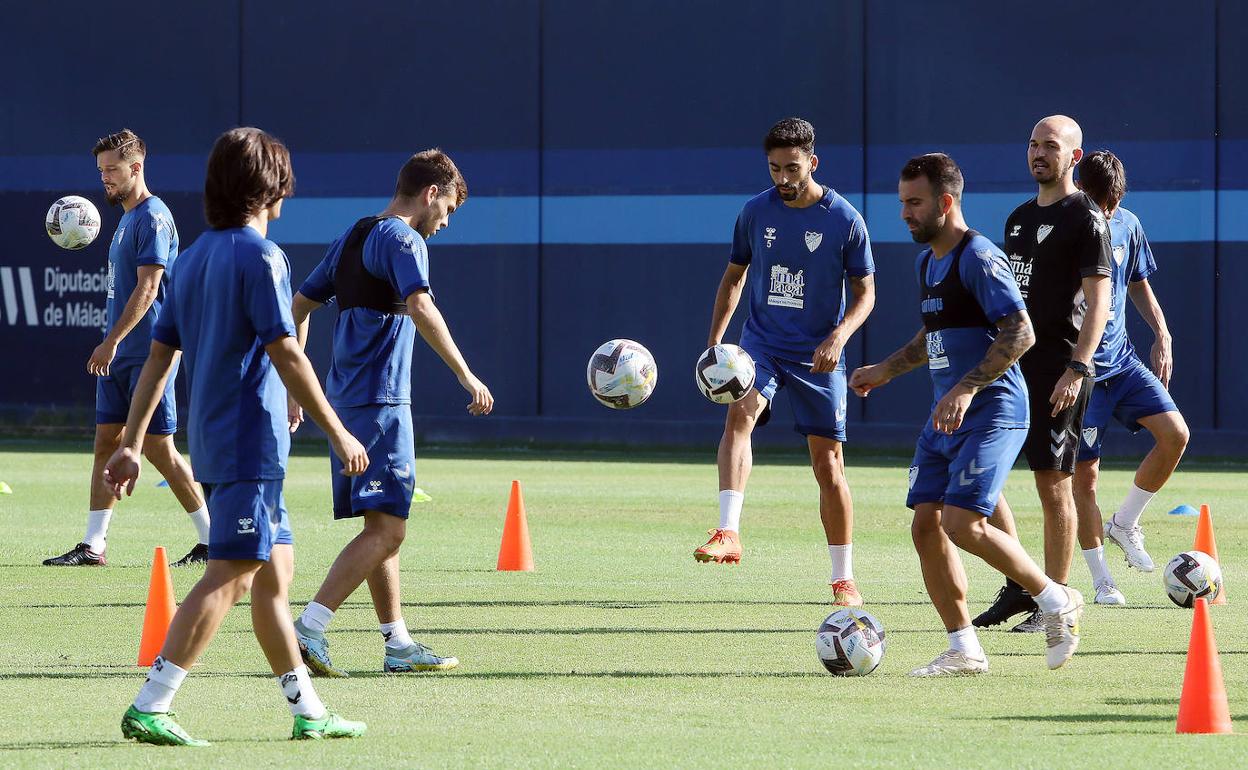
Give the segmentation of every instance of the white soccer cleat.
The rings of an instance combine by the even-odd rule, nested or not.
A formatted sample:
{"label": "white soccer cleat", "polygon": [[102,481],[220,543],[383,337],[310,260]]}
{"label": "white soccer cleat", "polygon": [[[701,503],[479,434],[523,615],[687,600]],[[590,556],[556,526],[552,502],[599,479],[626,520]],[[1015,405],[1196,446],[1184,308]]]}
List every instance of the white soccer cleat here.
{"label": "white soccer cleat", "polygon": [[1080,620],[1084,606],[1083,596],[1076,590],[1062,585],[1067,597],[1067,601],[1060,611],[1042,613],[1045,627],[1047,664],[1050,669],[1060,668],[1071,658],[1079,644]]}
{"label": "white soccer cleat", "polygon": [[957,650],[949,649],[939,655],[930,663],[925,666],[915,669],[908,674],[912,677],[970,676],[988,673],[989,667],[986,657],[978,658],[973,658]]}
{"label": "white soccer cleat", "polygon": [[1096,594],[1094,602],[1099,605],[1114,606],[1121,606],[1126,604],[1125,597],[1110,577],[1095,584]]}
{"label": "white soccer cleat", "polygon": [[1144,572],[1152,572],[1155,568],[1154,562],[1144,548],[1144,536],[1141,529],[1138,525],[1129,529],[1123,528],[1115,524],[1112,517],[1105,525],[1104,532],[1105,538],[1122,549],[1125,555],[1127,564],[1131,567]]}

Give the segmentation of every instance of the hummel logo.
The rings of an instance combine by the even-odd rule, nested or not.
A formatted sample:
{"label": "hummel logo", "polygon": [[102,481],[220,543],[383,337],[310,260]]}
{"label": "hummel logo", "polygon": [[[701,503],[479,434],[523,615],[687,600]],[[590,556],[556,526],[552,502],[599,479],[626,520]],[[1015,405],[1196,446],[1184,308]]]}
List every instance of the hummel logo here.
{"label": "hummel logo", "polygon": [[1040,225],[1038,228],[1036,233],[1037,243],[1041,242],[1053,231],[1054,227],[1053,225]]}
{"label": "hummel logo", "polygon": [[374,496],[383,494],[382,483],[380,480],[369,481],[368,487],[357,494],[361,497],[368,496]]}
{"label": "hummel logo", "polygon": [[971,477],[977,477],[981,475],[990,468],[978,468],[973,458],[970,467],[961,473],[959,479],[959,485],[963,487],[969,486],[973,483],[974,479],[967,476],[968,471]]}
{"label": "hummel logo", "polygon": [[[1055,431],[1051,430],[1050,435],[1052,440],[1051,449],[1051,453],[1055,456],[1059,456],[1062,452],[1066,441],[1068,437],[1066,431]],[[1072,430],[1071,435],[1074,435]]]}
{"label": "hummel logo", "polygon": [[254,525],[254,519],[250,517],[243,517],[238,519],[238,525],[237,534],[252,534],[256,532]]}
{"label": "hummel logo", "polygon": [[767,248],[771,248],[776,237],[776,227],[766,227],[764,238],[767,244]]}

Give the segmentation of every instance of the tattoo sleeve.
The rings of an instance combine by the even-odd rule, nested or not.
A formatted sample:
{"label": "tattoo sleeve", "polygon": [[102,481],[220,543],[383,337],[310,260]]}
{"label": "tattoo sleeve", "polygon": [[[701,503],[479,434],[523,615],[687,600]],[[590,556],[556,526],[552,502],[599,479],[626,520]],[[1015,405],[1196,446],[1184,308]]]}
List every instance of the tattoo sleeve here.
{"label": "tattoo sleeve", "polygon": [[924,330],[920,329],[912,339],[904,346],[896,351],[883,361],[879,365],[890,379],[910,371],[928,362],[926,335]]}
{"label": "tattoo sleeve", "polygon": [[1020,310],[997,321],[998,332],[994,341],[986,352],[982,361],[962,378],[959,384],[977,391],[996,380],[1031,347],[1035,339],[1030,320],[1025,310]]}

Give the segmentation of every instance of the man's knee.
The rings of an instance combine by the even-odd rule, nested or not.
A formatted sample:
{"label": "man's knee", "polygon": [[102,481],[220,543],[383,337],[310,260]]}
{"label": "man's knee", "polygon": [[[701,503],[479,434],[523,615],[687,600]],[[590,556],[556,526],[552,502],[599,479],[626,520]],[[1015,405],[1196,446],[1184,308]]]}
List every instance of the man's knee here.
{"label": "man's knee", "polygon": [[378,511],[371,511],[365,514],[365,533],[381,546],[391,552],[397,551],[403,543],[406,533],[406,521],[396,516]]}
{"label": "man's knee", "polygon": [[1096,491],[1099,479],[1099,460],[1082,461],[1077,464],[1072,483],[1074,497],[1078,501],[1095,501]]}
{"label": "man's knee", "polygon": [[943,537],[941,519],[939,513],[934,511],[916,511],[911,528],[912,540],[916,546],[920,546],[936,538]]}
{"label": "man's knee", "polygon": [[812,458],[812,469],[818,484],[822,490],[833,490],[845,485],[843,463],[839,455],[828,453],[822,453]]}
{"label": "man's knee", "polygon": [[1190,440],[1190,431],[1186,423],[1178,413],[1173,413],[1176,418],[1163,423],[1164,427],[1154,432],[1154,437],[1158,447],[1169,454],[1178,457],[1183,454]]}
{"label": "man's knee", "polygon": [[144,442],[143,455],[154,464],[163,463],[170,460],[176,453],[173,448],[172,436],[164,435],[149,435]]}
{"label": "man's knee", "polygon": [[114,454],[119,447],[122,436],[122,426],[97,426],[94,441],[93,451],[96,458],[107,460]]}

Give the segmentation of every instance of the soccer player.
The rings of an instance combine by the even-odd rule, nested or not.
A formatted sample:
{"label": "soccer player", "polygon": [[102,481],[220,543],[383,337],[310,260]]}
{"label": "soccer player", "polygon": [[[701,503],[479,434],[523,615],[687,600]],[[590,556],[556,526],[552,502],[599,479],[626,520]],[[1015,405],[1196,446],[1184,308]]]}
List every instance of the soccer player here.
{"label": "soccer player", "polygon": [[[1184,453],[1189,436],[1187,425],[1167,391],[1171,370],[1171,340],[1164,316],[1148,281],[1157,268],[1139,218],[1120,205],[1127,188],[1125,169],[1113,152],[1098,151],[1085,156],[1078,165],[1081,187],[1103,211],[1109,223],[1113,261],[1110,314],[1105,333],[1095,355],[1096,381],[1083,425],[1074,481],[1079,541],[1096,587],[1097,604],[1125,604],[1125,599],[1111,578],[1104,556],[1102,535],[1123,549],[1128,565],[1148,573],[1155,565],[1144,547],[1144,537],[1139,523],[1144,507],[1168,480]],[[1146,428],[1154,437],[1154,445],[1137,469],[1133,484],[1121,506],[1103,527],[1096,494],[1102,443],[1111,415],[1133,433]],[[1155,335],[1151,354],[1153,372],[1140,360],[1126,332],[1126,301],[1128,295]]]}
{"label": "soccer player", "polygon": [[[109,247],[107,307],[109,330],[87,361],[87,372],[98,377],[96,387],[96,425],[86,533],[82,541],[66,553],[43,561],[46,566],[105,566],[106,538],[115,500],[102,481],[103,465],[118,447],[140,371],[148,352],[152,326],[161,310],[168,278],[178,253],[178,236],[172,215],[164,203],[148,190],[145,180],[146,144],[128,128],[100,139],[93,149],[108,203],[122,205],[123,213]],[[173,443],[177,422],[174,388],[177,358],[144,443],[144,455],[169,483],[170,489],[189,515],[198,533],[198,544],[173,566],[206,563],[210,521],[201,489],[192,476],[191,469]]]}
{"label": "soccer player", "polygon": [[[301,342],[306,340],[309,313],[334,300],[338,308],[333,337],[333,359],[326,385],[327,397],[350,431],[369,447],[369,472],[353,478],[342,477],[336,457],[331,453],[334,519],[363,518],[363,530],[341,551],[316,595],[295,623],[301,652],[312,673],[329,676],[346,675],[331,663],[325,632],[336,610],[364,581],[368,583],[384,644],[383,671],[392,673],[451,669],[459,664],[455,657],[440,657],[411,637],[401,615],[399,549],[404,540],[416,477],[411,408],[411,359],[416,331],[451,369],[470,396],[469,414],[489,414],[494,401],[489,390],[469,369],[432,297],[426,239],[432,237],[467,199],[466,181],[448,155],[435,148],[412,155],[400,170],[394,195],[384,212],[356,221],[334,244],[295,295],[293,311]],[[301,418],[297,404],[291,404],[291,427],[296,428]]]}
{"label": "soccer player", "polygon": [[347,721],[325,710],[300,659],[286,595],[293,571],[292,535],[282,492],[290,438],[287,428],[287,388],[326,431],[347,475],[358,475],[368,467],[365,448],[347,432],[326,401],[311,366],[297,342],[290,306],[289,262],[280,248],[266,238],[268,223],[278,217],[295,184],[288,151],[280,142],[257,128],[235,128],[218,137],[208,160],[204,196],[205,215],[210,228],[181,256],[152,336],[151,351],[139,379],[121,446],[108,462],[103,477],[116,497],[132,491],[139,476],[143,436],[180,349],[184,352],[191,407],[189,435],[194,473],[205,485],[213,512],[206,571],[176,612],[162,650],[120,726],[124,737],[162,745],[207,745],[184,732],[169,712],[171,701],[191,666],[201,657],[230,608],[250,591],[253,629],[294,718],[292,738],[356,737],[365,731],[365,724]]}
{"label": "soccer player", "polygon": [[1029,590],[1044,611],[1048,668],[1060,668],[1077,649],[1083,601],[1079,593],[1047,578],[1015,538],[988,524],[1009,471],[1026,439],[1029,418],[1028,395],[1017,361],[1035,340],[1025,306],[1004,256],[988,239],[966,226],[960,207],[964,181],[958,166],[946,154],[934,153],[914,157],[902,169],[899,186],[902,216],[915,242],[927,244],[916,260],[923,327],[910,342],[880,363],[855,369],[849,385],[861,396],[926,362],[933,382],[933,410],[920,435],[910,470],[907,506],[913,509],[912,537],[920,558],[925,585],[948,634],[950,648],[910,675],[923,677],[987,673],[989,664],[971,623],[966,602],[967,579],[954,545],[976,555]]}
{"label": "soccer player", "polygon": [[[846,382],[842,350],[874,307],[873,263],[867,230],[860,214],[838,192],[813,180],[819,162],[814,150],[814,127],[796,116],[779,121],[766,135],[763,145],[774,186],[748,201],[737,218],[729,264],[717,290],[707,346],[719,344],[744,289],[748,292],[749,313],[739,342],[756,363],[755,387],[742,399],[730,405],[718,452],[720,522],[708,542],[693,552],[699,562],[737,563],[742,555],[739,527],[745,487],[752,467],[751,435],[755,427],[768,423],[773,396],[787,386],[798,432],[805,436],[819,492],[819,508],[831,562],[830,584],[835,605],[856,606],[863,604],[852,573],[852,499],[844,474],[842,445],[846,437]],[[847,309],[844,303],[846,282],[853,297]]]}
{"label": "soccer player", "polygon": [[[1102,337],[1109,312],[1111,250],[1107,223],[1098,206],[1074,185],[1073,169],[1082,157],[1082,130],[1072,118],[1059,115],[1044,118],[1034,126],[1028,148],[1029,169],[1038,186],[1038,196],[1018,207],[1006,221],[1004,245],[1035,331],[1036,343],[1019,361],[1030,397],[1030,429],[1023,451],[1034,476],[1044,518],[1044,573],[1061,584],[1068,581],[1076,534],[1076,517],[1072,483],[1080,432],[1095,374],[1093,355]],[[1012,631],[1044,631],[1043,617],[1031,595],[1015,581],[1008,579],[992,606],[975,618],[975,626],[994,626],[1023,611],[1032,614]],[[1003,505],[992,517],[993,523],[1008,533],[1016,532],[1009,509]]]}

